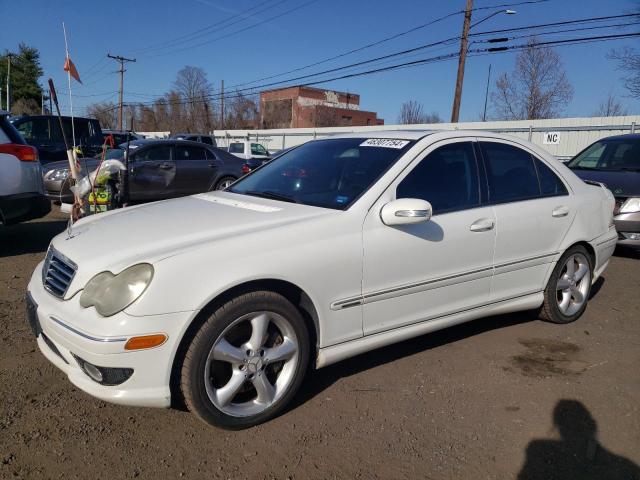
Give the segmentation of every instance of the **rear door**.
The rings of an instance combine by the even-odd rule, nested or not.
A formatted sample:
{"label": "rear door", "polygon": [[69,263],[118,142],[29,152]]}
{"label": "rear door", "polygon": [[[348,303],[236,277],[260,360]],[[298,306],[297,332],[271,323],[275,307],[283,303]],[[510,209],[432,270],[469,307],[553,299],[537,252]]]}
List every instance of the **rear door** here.
{"label": "rear door", "polygon": [[176,195],[188,195],[208,191],[216,175],[218,168],[215,158],[207,158],[213,155],[203,147],[177,144],[174,149],[174,158],[177,171],[176,186]]}
{"label": "rear door", "polygon": [[134,153],[131,159],[129,181],[130,197],[132,201],[150,201],[168,198],[176,196],[176,165],[172,155],[173,146],[169,144],[161,144],[147,147]]}
{"label": "rear door", "polygon": [[575,216],[576,206],[564,183],[551,167],[520,145],[501,140],[479,141],[487,176],[489,203],[494,207],[497,229],[492,290],[492,302],[541,291],[555,255]]}

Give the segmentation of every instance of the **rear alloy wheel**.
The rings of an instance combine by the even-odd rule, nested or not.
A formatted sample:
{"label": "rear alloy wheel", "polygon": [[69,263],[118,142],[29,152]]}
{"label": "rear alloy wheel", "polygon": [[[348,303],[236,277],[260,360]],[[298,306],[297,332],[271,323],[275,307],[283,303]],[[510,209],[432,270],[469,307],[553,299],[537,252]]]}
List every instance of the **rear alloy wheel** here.
{"label": "rear alloy wheel", "polygon": [[232,177],[224,177],[217,182],[214,188],[214,190],[223,190],[227,188],[236,181],[236,179]]}
{"label": "rear alloy wheel", "polygon": [[207,423],[228,428],[246,428],[263,422],[279,413],[293,396],[300,385],[307,367],[309,354],[308,335],[303,319],[298,310],[285,298],[273,292],[252,292],[238,297],[217,310],[200,329],[187,352],[182,372],[182,389],[188,408]]}
{"label": "rear alloy wheel", "polygon": [[545,291],[545,300],[540,312],[541,318],[554,323],[569,323],[580,317],[586,308],[590,292],[592,280],[592,267],[590,257],[585,248],[581,246],[574,246],[563,255],[552,273]]}

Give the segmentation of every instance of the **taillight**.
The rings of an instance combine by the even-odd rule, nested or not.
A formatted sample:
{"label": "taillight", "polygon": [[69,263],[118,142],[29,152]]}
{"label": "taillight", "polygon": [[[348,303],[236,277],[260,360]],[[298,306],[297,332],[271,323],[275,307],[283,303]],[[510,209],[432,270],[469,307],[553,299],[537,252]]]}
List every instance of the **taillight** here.
{"label": "taillight", "polygon": [[8,154],[16,156],[20,161],[29,162],[33,162],[38,161],[37,149],[34,147],[26,145],[14,144],[0,144],[0,154]]}
{"label": "taillight", "polygon": [[251,168],[246,164],[243,164],[241,169],[243,174],[247,174],[251,172]]}

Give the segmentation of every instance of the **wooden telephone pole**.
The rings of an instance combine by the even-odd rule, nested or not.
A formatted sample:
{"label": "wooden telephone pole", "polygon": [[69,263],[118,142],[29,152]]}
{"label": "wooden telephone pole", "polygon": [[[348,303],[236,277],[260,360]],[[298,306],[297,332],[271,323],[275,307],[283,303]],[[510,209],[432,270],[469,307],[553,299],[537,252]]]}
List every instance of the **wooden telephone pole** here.
{"label": "wooden telephone pole", "polygon": [[457,123],[459,118],[462,91],[466,58],[468,46],[468,38],[470,27],[473,4],[473,0],[467,0],[462,34],[457,75],[456,86],[452,110],[451,121],[453,123]]}
{"label": "wooden telephone pole", "polygon": [[124,64],[126,62],[136,62],[136,59],[131,59],[120,56],[108,54],[107,56],[119,62],[120,64],[120,68],[118,72],[120,73],[119,103],[119,115],[118,126],[119,130],[123,130],[123,87],[124,71],[125,73]]}

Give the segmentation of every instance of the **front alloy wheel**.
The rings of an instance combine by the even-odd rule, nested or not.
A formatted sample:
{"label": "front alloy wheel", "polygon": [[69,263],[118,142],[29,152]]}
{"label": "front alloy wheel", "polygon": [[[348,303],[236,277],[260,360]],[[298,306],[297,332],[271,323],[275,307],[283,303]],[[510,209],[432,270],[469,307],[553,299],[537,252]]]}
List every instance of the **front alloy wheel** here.
{"label": "front alloy wheel", "polygon": [[182,389],[188,408],[208,423],[228,428],[245,428],[263,422],[279,413],[293,396],[300,384],[306,370],[309,355],[308,334],[301,313],[285,298],[273,292],[252,292],[240,296],[221,307],[207,320],[196,335],[186,354],[182,372]]}

